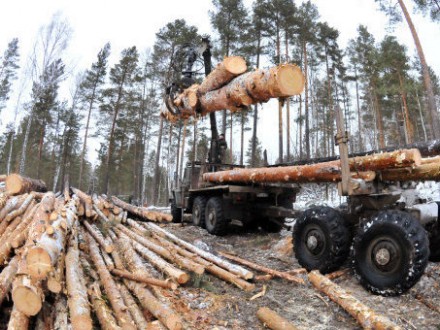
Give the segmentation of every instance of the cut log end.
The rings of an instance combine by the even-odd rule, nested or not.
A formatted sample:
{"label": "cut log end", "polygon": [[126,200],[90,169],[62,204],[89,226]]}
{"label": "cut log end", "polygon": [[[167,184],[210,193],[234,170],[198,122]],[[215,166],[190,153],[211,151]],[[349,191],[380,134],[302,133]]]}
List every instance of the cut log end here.
{"label": "cut log end", "polygon": [[15,289],[12,293],[12,298],[17,309],[21,312],[28,316],[35,316],[40,311],[42,307],[42,303],[41,296],[35,292],[35,291],[24,286]]}
{"label": "cut log end", "polygon": [[247,69],[246,61],[241,57],[239,56],[231,56],[224,59],[223,63],[227,71],[235,75],[239,75],[245,72]]}
{"label": "cut log end", "polygon": [[20,175],[16,174],[11,174],[6,178],[5,183],[7,187],[8,192],[12,194],[15,194],[20,193],[20,192],[22,188],[22,178]]}
{"label": "cut log end", "polygon": [[49,278],[47,281],[47,286],[48,290],[54,293],[60,293],[62,290],[62,285],[59,281],[54,278]]}
{"label": "cut log end", "polygon": [[76,315],[71,319],[71,323],[75,325],[74,328],[77,329],[85,330],[89,330],[93,329],[93,325],[90,316],[86,315]]}
{"label": "cut log end", "polygon": [[28,272],[31,277],[35,279],[42,279],[46,278],[47,274],[52,270],[51,258],[47,251],[40,247],[33,247],[28,253],[26,257],[26,261],[28,266]]}
{"label": "cut log end", "polygon": [[282,95],[285,96],[298,95],[303,91],[305,84],[305,79],[303,74],[298,66],[292,65],[284,65],[278,68],[277,77],[278,87]]}

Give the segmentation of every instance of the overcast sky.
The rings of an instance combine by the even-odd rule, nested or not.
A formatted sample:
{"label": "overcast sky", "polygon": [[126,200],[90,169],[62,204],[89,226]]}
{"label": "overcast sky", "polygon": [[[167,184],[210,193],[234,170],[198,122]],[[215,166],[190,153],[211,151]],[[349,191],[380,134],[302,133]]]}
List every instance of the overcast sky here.
{"label": "overcast sky", "polygon": [[[98,52],[106,42],[110,42],[112,47],[112,55],[109,61],[113,63],[119,60],[120,51],[135,44],[141,52],[153,45],[156,32],[167,23],[178,18],[184,18],[188,23],[198,27],[200,33],[212,34],[208,13],[208,10],[212,9],[211,0],[126,0],[122,1],[106,0],[10,0],[3,1],[0,12],[0,53],[4,52],[8,42],[15,37],[19,38],[20,53],[23,66],[40,27],[49,23],[53,14],[59,11],[67,18],[74,31],[73,37],[70,45],[68,63],[78,70],[87,69],[96,58]],[[374,0],[312,0],[318,7],[322,20],[341,31],[340,44],[343,48],[348,40],[356,36],[358,24],[365,24],[374,35],[379,42],[387,32],[387,20],[384,14],[377,11]],[[440,75],[440,24],[435,24],[420,15],[413,15],[425,53],[429,65]],[[397,26],[393,33],[408,47],[410,56],[415,54],[412,38],[406,23]],[[260,129],[260,138],[265,142],[274,138],[269,132]],[[1,117],[3,124],[10,120],[6,110],[2,111]],[[276,158],[277,152],[275,147],[268,155]],[[16,100],[12,99],[8,107],[10,110]],[[253,1],[245,0],[249,6]],[[274,118],[272,113],[267,117]],[[277,127],[274,122],[273,130]],[[263,121],[265,115],[262,110]]]}

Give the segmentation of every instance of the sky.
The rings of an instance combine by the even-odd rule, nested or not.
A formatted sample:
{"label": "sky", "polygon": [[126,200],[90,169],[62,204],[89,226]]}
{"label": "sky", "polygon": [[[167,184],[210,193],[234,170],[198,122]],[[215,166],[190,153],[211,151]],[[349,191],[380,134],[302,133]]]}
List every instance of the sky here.
{"label": "sky", "polygon": [[[126,0],[122,1],[108,0],[16,0],[3,2],[0,11],[0,53],[4,52],[9,41],[14,37],[18,37],[23,68],[40,27],[49,23],[54,13],[59,12],[68,20],[73,29],[73,34],[66,62],[73,72],[87,69],[95,60],[98,52],[106,42],[110,42],[112,47],[110,65],[118,61],[122,49],[136,45],[141,53],[154,44],[156,32],[167,23],[182,17],[190,24],[198,27],[200,33],[212,34],[208,12],[212,8],[211,0]],[[312,0],[317,6],[322,19],[340,31],[340,46],[344,48],[350,38],[355,38],[359,24],[365,24],[378,42],[386,35],[388,28],[387,19],[384,14],[379,12],[373,0]],[[420,15],[413,15],[414,22],[418,30],[428,64],[440,75],[440,24],[431,22]],[[269,160],[275,161],[278,148],[270,143],[274,140],[273,133],[278,125],[273,112],[266,109],[271,107],[270,103],[260,112],[262,121],[274,129],[260,129],[259,138],[268,149]],[[415,54],[412,37],[405,22],[395,26],[394,34],[407,46],[411,56]],[[12,119],[11,112],[17,102],[13,95],[6,109],[1,112],[2,127]],[[250,5],[252,0],[244,0],[245,4]],[[404,1],[410,6],[409,0]],[[297,5],[302,1],[296,0]],[[23,98],[28,97],[29,91]]]}

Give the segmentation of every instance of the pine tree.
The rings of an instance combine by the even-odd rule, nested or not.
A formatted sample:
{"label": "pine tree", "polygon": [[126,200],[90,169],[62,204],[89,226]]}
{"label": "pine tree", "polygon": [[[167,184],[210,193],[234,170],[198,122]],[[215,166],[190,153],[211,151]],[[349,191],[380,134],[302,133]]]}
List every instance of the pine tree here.
{"label": "pine tree", "polygon": [[78,187],[82,189],[83,174],[84,164],[87,146],[87,142],[89,130],[91,115],[96,103],[102,100],[101,90],[104,83],[107,70],[107,63],[110,52],[110,45],[108,42],[99,52],[97,61],[91,65],[91,69],[87,70],[83,81],[80,87],[81,100],[88,112],[81,156]]}
{"label": "pine tree", "polygon": [[404,46],[398,43],[395,37],[391,36],[386,36],[380,46],[380,56],[381,66],[384,76],[383,75],[384,84],[383,88],[395,98],[393,94],[398,94],[401,102],[398,102],[396,111],[403,107],[403,118],[406,144],[414,143],[414,128],[413,121],[410,114],[408,101],[407,100],[407,82],[408,72],[410,68],[409,63],[409,59],[406,54],[406,50]]}
{"label": "pine tree", "polygon": [[116,145],[116,139],[121,149],[125,138],[125,128],[120,125],[119,121],[120,117],[124,118],[127,110],[131,105],[132,98],[130,93],[136,80],[139,79],[138,54],[136,46],[122,50],[120,61],[110,71],[110,86],[103,91],[105,100],[100,109],[103,116],[102,124],[108,123],[111,127],[107,127],[108,148],[105,162],[105,166],[103,178],[103,191],[108,194],[110,186],[110,176],[114,174],[114,153]]}
{"label": "pine tree", "polygon": [[[275,52],[272,56],[272,62],[279,65],[282,61],[281,43],[282,45],[282,34],[284,33],[287,40],[293,29],[293,27],[296,22],[295,16],[296,8],[293,2],[288,0],[266,0],[261,3],[261,8],[259,9],[259,13],[264,13],[261,18],[263,25],[263,33],[265,37],[269,38],[270,42],[274,47]],[[278,111],[279,123],[278,136],[279,144],[278,157],[280,161],[282,161],[284,152],[283,147],[283,118],[282,111],[284,100],[280,99],[278,103]]]}
{"label": "pine tree", "polygon": [[[397,0],[401,10],[412,34],[422,69],[423,75],[423,80],[427,96],[427,102],[429,111],[431,127],[431,136],[436,139],[440,138],[440,122],[432,83],[429,71],[429,69],[419,37],[410,15],[404,1],[402,0]],[[386,0],[374,0],[380,4],[380,9],[389,15],[391,22],[401,21],[402,18],[400,13],[395,6],[387,5],[390,1]],[[439,4],[436,2],[437,8]]]}
{"label": "pine tree", "polygon": [[[242,0],[213,0],[212,3],[215,7],[215,11],[209,11],[212,26],[218,34],[220,44],[218,50],[221,58],[232,55],[240,55],[240,50],[243,46],[246,33],[249,28],[248,12],[244,5]],[[222,134],[226,136],[226,109],[222,113]]]}
{"label": "pine tree", "polygon": [[18,40],[19,39],[15,38],[8,43],[7,49],[4,54],[0,59],[1,63],[0,64],[0,111],[5,108],[7,102],[10,96],[11,87],[12,83],[17,77],[17,70],[19,67],[18,63],[19,59],[18,46]]}
{"label": "pine tree", "polygon": [[303,56],[303,69],[305,77],[305,88],[304,92],[305,98],[305,135],[306,157],[310,158],[311,154],[310,149],[310,129],[309,106],[309,97],[308,64],[308,45],[314,43],[317,32],[317,19],[320,17],[316,6],[312,4],[310,0],[301,4],[298,10],[298,38],[299,38]]}
{"label": "pine tree", "polygon": [[[350,42],[350,54],[352,55],[351,62],[358,64],[359,74],[363,87],[366,100],[370,100],[369,104],[369,108],[374,110],[369,114],[372,117],[363,123],[371,122],[371,118],[374,118],[376,123],[372,130],[378,130],[378,134],[376,134],[379,147],[384,149],[385,145],[385,139],[384,130],[383,115],[378,92],[378,86],[380,78],[379,51],[376,46],[374,37],[367,29],[365,26],[361,25],[358,28],[358,37]],[[376,148],[376,145],[371,146]]]}

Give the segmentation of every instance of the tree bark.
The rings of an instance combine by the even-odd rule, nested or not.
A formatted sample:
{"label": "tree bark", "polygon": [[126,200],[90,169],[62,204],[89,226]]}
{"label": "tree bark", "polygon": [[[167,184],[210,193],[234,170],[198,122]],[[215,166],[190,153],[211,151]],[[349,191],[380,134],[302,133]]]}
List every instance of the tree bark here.
{"label": "tree bark", "polygon": [[338,304],[358,321],[361,326],[366,329],[392,329],[396,330],[401,328],[385,317],[376,313],[370,308],[361,303],[361,302],[352,296],[345,290],[324,276],[319,273],[319,271],[313,271],[308,274],[309,279],[315,288],[324,293],[332,300]]}

